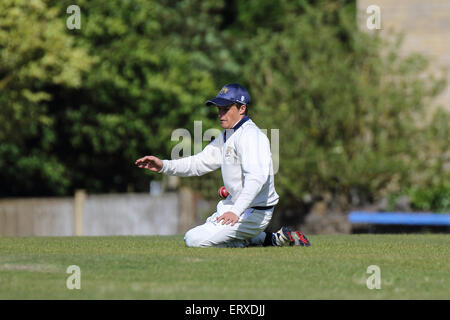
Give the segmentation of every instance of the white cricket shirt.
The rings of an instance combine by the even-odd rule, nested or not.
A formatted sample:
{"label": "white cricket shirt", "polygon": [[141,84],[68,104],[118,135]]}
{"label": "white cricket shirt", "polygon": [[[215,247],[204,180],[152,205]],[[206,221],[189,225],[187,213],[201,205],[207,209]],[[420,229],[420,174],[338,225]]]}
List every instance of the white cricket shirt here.
{"label": "white cricket shirt", "polygon": [[[273,206],[278,203],[279,197],[274,187],[273,164],[269,141],[267,137],[256,125],[252,120],[248,119],[236,130],[226,130],[217,138],[210,143],[199,153],[195,155],[175,160],[163,160],[163,168],[158,172],[170,175],[183,176],[200,176],[220,168],[225,188],[230,194],[227,199],[231,201],[233,205],[230,211],[239,216],[248,208],[256,206]],[[226,142],[223,134],[226,133]]]}

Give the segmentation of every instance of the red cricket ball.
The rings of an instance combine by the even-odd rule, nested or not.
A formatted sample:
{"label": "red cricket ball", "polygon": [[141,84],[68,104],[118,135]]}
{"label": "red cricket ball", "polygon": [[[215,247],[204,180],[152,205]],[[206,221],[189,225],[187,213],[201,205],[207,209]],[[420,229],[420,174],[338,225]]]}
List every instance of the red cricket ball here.
{"label": "red cricket ball", "polygon": [[219,190],[218,193],[220,197],[224,199],[228,197],[227,196],[229,195],[229,193],[223,185]]}

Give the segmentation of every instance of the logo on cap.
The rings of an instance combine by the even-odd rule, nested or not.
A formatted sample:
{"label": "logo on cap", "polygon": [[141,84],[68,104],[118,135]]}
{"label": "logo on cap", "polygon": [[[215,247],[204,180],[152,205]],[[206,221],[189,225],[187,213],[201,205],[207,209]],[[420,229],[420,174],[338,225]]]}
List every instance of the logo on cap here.
{"label": "logo on cap", "polygon": [[236,83],[232,83],[226,85],[222,87],[216,97],[206,101],[206,105],[211,106],[209,105],[223,106],[230,105],[235,102],[239,103],[246,104],[250,103],[251,99],[246,89],[241,86],[240,84]]}

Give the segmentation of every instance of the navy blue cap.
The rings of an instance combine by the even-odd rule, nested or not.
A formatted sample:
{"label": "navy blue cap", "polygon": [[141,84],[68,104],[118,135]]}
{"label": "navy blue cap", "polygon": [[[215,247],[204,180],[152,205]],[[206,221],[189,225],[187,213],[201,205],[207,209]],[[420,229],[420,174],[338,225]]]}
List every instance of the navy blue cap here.
{"label": "navy blue cap", "polygon": [[213,105],[220,106],[227,106],[236,102],[242,104],[248,105],[251,101],[250,96],[247,90],[238,83],[232,83],[224,86],[219,92],[216,97],[206,101],[206,105],[209,106]]}

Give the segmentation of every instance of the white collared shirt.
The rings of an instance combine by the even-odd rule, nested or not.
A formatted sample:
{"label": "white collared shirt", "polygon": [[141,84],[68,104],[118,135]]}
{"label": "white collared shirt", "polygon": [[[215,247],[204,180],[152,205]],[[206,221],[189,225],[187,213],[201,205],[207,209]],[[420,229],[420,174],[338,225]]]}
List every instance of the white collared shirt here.
{"label": "white collared shirt", "polygon": [[195,155],[175,160],[163,160],[163,167],[160,173],[179,176],[200,176],[215,170],[221,168],[224,185],[229,193],[227,200],[231,201],[233,205],[230,211],[239,216],[248,208],[256,206],[275,206],[278,202],[279,198],[274,186],[273,164],[269,141],[267,137],[250,118],[230,136],[227,132],[227,139],[224,143],[223,134],[209,144],[199,153]]}

